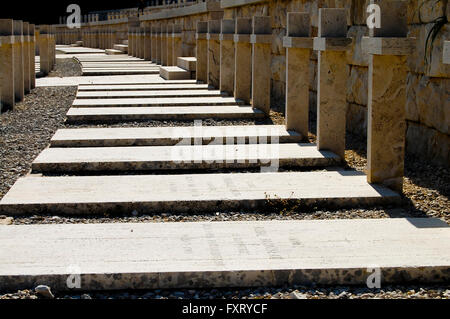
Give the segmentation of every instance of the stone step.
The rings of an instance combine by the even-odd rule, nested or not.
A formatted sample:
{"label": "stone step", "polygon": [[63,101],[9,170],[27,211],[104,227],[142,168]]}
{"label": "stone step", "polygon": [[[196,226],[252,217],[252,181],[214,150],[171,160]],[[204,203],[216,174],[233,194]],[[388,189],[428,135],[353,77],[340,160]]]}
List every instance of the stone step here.
{"label": "stone step", "polygon": [[94,65],[84,64],[82,68],[87,70],[92,69],[119,69],[117,70],[125,69],[123,70],[135,69],[142,70],[140,69],[151,70],[159,70],[158,66],[146,63],[137,62],[135,63],[124,64],[126,63],[118,64],[103,63]]}
{"label": "stone step", "polygon": [[57,51],[63,54],[86,54],[101,53],[105,53],[105,50],[101,49],[90,48],[82,47],[72,47],[68,46],[66,47],[57,47],[56,50]]}
{"label": "stone step", "polygon": [[82,68],[82,72],[84,76],[95,76],[100,75],[104,76],[111,75],[129,75],[150,74],[159,74],[159,70],[155,70],[151,69],[148,70],[144,69],[125,69],[127,70],[121,69],[86,69]]}
{"label": "stone step", "polygon": [[82,70],[84,72],[152,72],[149,74],[157,74],[158,70],[159,69],[153,66],[128,66],[122,67],[118,66],[110,67],[107,66],[103,67],[91,67],[87,66],[89,67],[83,67]]}
{"label": "stone step", "polygon": [[80,279],[80,290],[87,291],[141,289],[167,289],[310,285],[356,285],[365,286],[369,276],[379,271],[382,285],[428,283],[447,283],[450,279],[450,228],[439,219],[427,218],[395,218],[389,219],[300,220],[296,221],[244,221],[222,222],[73,224],[21,225],[0,225],[0,247],[4,262],[0,263],[0,290],[8,291],[28,289],[39,284],[45,284],[58,291],[75,290],[66,284]]}
{"label": "stone step", "polygon": [[122,44],[114,44],[113,48],[120,51],[124,53],[127,53],[128,51],[128,45]]}
{"label": "stone step", "polygon": [[77,108],[81,107],[84,108],[107,107],[137,107],[166,106],[223,106],[242,105],[243,102],[232,97],[169,97],[165,98],[126,98],[82,99],[75,99],[73,103],[73,108]]}
{"label": "stone step", "polygon": [[119,50],[113,49],[106,49],[105,52],[108,55],[121,55],[125,53]]}
{"label": "stone step", "polygon": [[324,171],[319,172],[247,173],[215,174],[132,175],[106,176],[74,176],[40,177],[30,176],[19,178],[0,202],[0,214],[10,215],[51,213],[64,214],[129,213],[135,210],[146,213],[167,211],[193,214],[211,211],[220,211],[263,208],[269,203],[294,203],[298,205],[319,207],[323,205],[336,207],[365,206],[398,203],[401,198],[398,194],[382,186],[369,184],[365,175],[361,172],[349,171]]}
{"label": "stone step", "polygon": [[122,44],[125,45],[127,45],[128,47],[129,42],[128,44],[128,40],[122,40]]}
{"label": "stone step", "polygon": [[274,144],[191,145],[191,139],[180,142],[178,146],[140,146],[118,147],[92,147],[70,148],[48,148],[41,152],[31,165],[34,173],[49,173],[72,172],[79,173],[89,171],[124,171],[209,169],[233,169],[258,168],[263,166],[280,167],[320,167],[331,166],[340,164],[340,158],[331,152],[325,151],[318,151],[316,145],[296,143]]}
{"label": "stone step", "polygon": [[192,71],[190,72],[196,71],[196,61],[197,61],[196,57],[178,57],[177,60],[177,66],[187,71]]}
{"label": "stone step", "polygon": [[218,90],[211,90],[205,89],[203,90],[164,90],[160,91],[156,90],[150,91],[102,91],[98,92],[82,91],[78,91],[76,98],[79,99],[94,99],[117,98],[144,98],[175,97],[208,97],[227,96],[227,93],[222,93]]}
{"label": "stone step", "polygon": [[132,61],[112,62],[107,61],[103,62],[82,62],[83,68],[89,68],[93,67],[102,68],[109,68],[136,67],[134,68],[143,67],[152,67],[156,69],[159,67],[157,65],[150,62],[140,61]]}
{"label": "stone step", "polygon": [[91,128],[59,129],[51,139],[51,147],[96,147],[129,146],[155,146],[174,145],[183,139],[193,141],[200,138],[204,144],[208,144],[212,142],[224,142],[228,139],[232,139],[236,144],[241,143],[261,143],[275,141],[282,143],[294,143],[301,142],[302,136],[296,132],[286,130],[285,125],[244,125],[240,126],[223,126],[181,127],[152,127],[130,128]]}
{"label": "stone step", "polygon": [[191,72],[176,66],[161,66],[160,69],[160,75],[163,79],[168,80],[174,80],[191,79]]}
{"label": "stone step", "polygon": [[207,119],[211,118],[218,119],[256,119],[265,117],[264,113],[249,106],[189,106],[187,107],[118,107],[86,108],[70,108],[66,116],[69,122],[92,121],[101,121],[105,122],[110,121],[139,120],[186,120]]}
{"label": "stone step", "polygon": [[115,56],[101,55],[97,55],[99,56],[91,56],[87,57],[77,56],[73,58],[76,60],[80,63],[89,63],[87,62],[93,63],[98,62],[96,63],[109,62],[139,62],[144,61],[143,59],[135,58],[136,57],[131,57],[127,55]]}
{"label": "stone step", "polygon": [[98,85],[148,85],[162,85],[185,84],[195,84],[197,80],[164,80],[158,74],[148,75],[124,75],[102,76],[88,76],[66,77],[62,78],[54,77],[48,77],[36,80],[36,87],[61,86],[73,86],[82,85],[94,87]]}
{"label": "stone step", "polygon": [[208,89],[208,84],[186,84],[182,83],[168,84],[161,82],[162,83],[149,84],[113,85],[88,85],[80,84],[78,87],[78,92],[108,91],[136,91],[167,90],[203,90]]}

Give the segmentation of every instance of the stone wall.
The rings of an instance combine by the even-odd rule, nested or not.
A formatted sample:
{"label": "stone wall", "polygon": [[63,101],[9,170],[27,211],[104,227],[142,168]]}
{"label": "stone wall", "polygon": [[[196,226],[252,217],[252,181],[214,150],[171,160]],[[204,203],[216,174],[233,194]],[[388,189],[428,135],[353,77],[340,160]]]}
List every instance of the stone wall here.
{"label": "stone wall", "polygon": [[223,18],[223,11],[220,7],[220,2],[208,0],[210,1],[202,2],[189,6],[171,9],[151,11],[148,15],[141,18],[141,25],[145,26],[149,26],[153,23],[170,23],[182,25],[182,47],[184,56],[195,56],[196,38],[195,39],[197,21],[205,21]]}
{"label": "stone wall", "polygon": [[[436,18],[447,15],[447,19],[450,20],[449,0],[428,1],[419,9],[420,0],[409,0],[408,13],[409,36],[417,38],[417,51],[408,61],[409,71],[407,82],[407,152],[428,159],[432,162],[448,166],[450,162],[449,148],[450,140],[449,134],[450,112],[450,66],[442,63],[443,39],[450,39],[450,27],[448,22],[440,31],[433,45],[432,56],[426,64],[424,51],[426,38]],[[266,15],[271,16],[274,39],[272,46],[272,106],[284,108],[285,88],[285,50],[282,45],[282,38],[285,34],[287,12],[302,11],[311,13],[312,20],[312,35],[317,36],[318,8],[335,7],[349,9],[348,23],[349,27],[348,35],[355,39],[352,51],[347,54],[349,80],[347,84],[347,129],[355,133],[366,135],[367,123],[368,57],[361,52],[361,37],[368,34],[366,23],[366,10],[369,0],[288,0],[262,1],[242,0],[236,1],[227,0],[221,2],[224,9],[224,18],[249,17],[256,15]],[[317,54],[312,52],[311,62],[310,95],[310,107],[314,111],[316,107]]]}

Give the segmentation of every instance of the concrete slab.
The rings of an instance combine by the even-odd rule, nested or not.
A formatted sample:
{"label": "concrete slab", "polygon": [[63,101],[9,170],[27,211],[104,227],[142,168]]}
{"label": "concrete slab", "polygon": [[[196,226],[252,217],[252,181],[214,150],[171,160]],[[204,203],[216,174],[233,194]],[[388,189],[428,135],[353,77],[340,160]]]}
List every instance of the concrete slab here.
{"label": "concrete slab", "polygon": [[136,84],[182,84],[180,83],[188,84],[192,84],[196,83],[196,80],[172,80],[168,81],[161,78],[159,74],[155,75],[148,74],[146,75],[126,75],[116,76],[112,75],[106,76],[95,76],[65,77],[61,78],[55,77],[48,77],[36,80],[36,87],[63,86],[76,86],[81,84],[88,85],[113,85]]}
{"label": "concrete slab", "polygon": [[196,57],[178,57],[177,60],[177,66],[187,71],[192,71],[190,72],[196,71],[196,61],[197,61]]}
{"label": "concrete slab", "polygon": [[[138,71],[153,71],[155,72],[159,70],[159,68],[154,66],[148,65],[144,66],[140,66],[136,65],[138,66],[122,66],[124,67],[118,66],[92,66],[82,67],[82,71],[85,72],[91,71],[112,72],[124,71],[128,72],[133,71],[131,72]],[[152,73],[155,74],[157,73]]]}
{"label": "concrete slab", "polygon": [[119,146],[153,146],[174,145],[183,139],[193,141],[200,138],[203,144],[208,144],[212,142],[224,142],[228,139],[232,139],[236,144],[241,143],[261,143],[274,141],[278,140],[281,143],[293,143],[302,141],[302,136],[296,132],[286,130],[285,125],[244,125],[240,126],[236,126],[168,127],[114,128],[92,128],[58,129],[51,140],[51,147],[86,147]]}
{"label": "concrete slab", "polygon": [[138,60],[136,61],[130,61],[124,60],[126,61],[96,61],[82,62],[83,67],[84,66],[100,66],[98,67],[105,66],[152,66],[156,66],[158,65],[151,62]]}
{"label": "concrete slab", "polygon": [[112,69],[123,68],[134,68],[138,69],[143,68],[147,68],[158,69],[159,71],[159,66],[156,65],[151,63],[143,63],[139,61],[139,62],[132,63],[126,62],[128,63],[122,62],[112,62],[110,63],[106,62],[102,63],[98,62],[90,63],[84,63],[82,64],[82,68],[87,68],[85,69],[92,68]]}
{"label": "concrete slab", "polygon": [[168,90],[204,90],[208,89],[208,84],[186,84],[182,83],[176,84],[170,84],[160,83],[158,84],[144,84],[138,85],[134,84],[128,85],[86,85],[80,84],[78,87],[78,92],[90,92],[113,91],[150,91],[155,90],[159,91]]}
{"label": "concrete slab", "polygon": [[146,70],[157,71],[160,69],[156,66],[150,65],[139,65],[131,66],[133,65],[127,66],[110,66],[106,65],[104,66],[83,66],[82,69],[84,71],[131,71],[138,70],[136,71]]}
{"label": "concrete slab", "polygon": [[316,145],[296,143],[273,144],[205,145],[192,145],[191,139],[181,140],[178,146],[140,146],[118,147],[92,147],[70,148],[48,148],[41,152],[32,164],[32,170],[36,173],[41,172],[45,173],[68,172],[105,171],[125,171],[203,169],[223,169],[256,168],[274,165],[278,167],[320,167],[336,165],[340,163],[340,158],[331,152],[325,151],[318,151]]}
{"label": "concrete slab", "polygon": [[124,53],[120,50],[112,49],[106,49],[105,52],[108,55],[120,55]]}
{"label": "concrete slab", "polygon": [[106,99],[75,99],[72,106],[74,108],[81,107],[85,108],[104,107],[135,107],[139,106],[143,107],[148,106],[212,106],[237,105],[243,104],[241,100],[237,100],[233,97],[169,97],[167,98],[112,98]]}
{"label": "concrete slab", "polygon": [[128,51],[128,45],[122,44],[114,44],[113,48],[117,50],[119,50],[123,52],[123,53],[127,53]]}
{"label": "concrete slab", "polygon": [[38,177],[30,176],[20,178],[0,202],[0,214],[51,213],[91,214],[107,212],[131,212],[135,210],[143,212],[160,212],[164,211],[198,213],[208,211],[221,211],[248,208],[266,207],[269,199],[272,203],[291,202],[303,206],[313,205],[317,207],[328,204],[334,207],[349,206],[391,204],[400,200],[400,195],[382,186],[369,184],[364,174],[353,171],[327,171],[323,172],[244,173],[216,174],[148,175]]}
{"label": "concrete slab", "polygon": [[258,110],[248,106],[207,106],[169,107],[158,107],[113,107],[79,108],[70,108],[66,116],[69,122],[88,121],[113,121],[136,120],[189,120],[215,118],[216,119],[249,119],[264,118],[265,114]]}
{"label": "concrete slab", "polygon": [[105,55],[90,55],[85,57],[83,56],[78,55],[74,58],[80,63],[88,63],[119,62],[129,62],[127,63],[136,62],[141,62],[145,61],[139,58],[129,56],[124,54],[124,55],[111,56]]}
{"label": "concrete slab", "polygon": [[125,54],[121,55],[113,56],[104,55],[100,55],[96,54],[98,55],[90,55],[88,56],[78,55],[74,58],[80,63],[84,63],[89,62],[93,63],[95,62],[99,63],[106,62],[141,62],[145,60],[143,60],[135,57],[131,57]]}
{"label": "concrete slab", "polygon": [[63,224],[55,225],[0,225],[0,290],[28,289],[39,284],[47,284],[55,290],[69,290],[67,282],[79,275],[81,290],[144,289],[237,287],[308,285],[312,283],[319,285],[366,285],[367,278],[374,272],[369,268],[378,268],[380,272],[382,285],[419,282],[424,283],[447,283],[450,279],[450,228],[440,220],[420,218],[414,219],[392,219],[319,220],[279,221],[158,223]]}
{"label": "concrete slab", "polygon": [[82,72],[84,76],[100,75],[122,75],[153,74],[159,74],[159,70],[155,70],[151,69],[150,70],[140,69],[129,69],[125,70],[121,69],[92,69],[94,70],[88,69],[82,69]]}
{"label": "concrete slab", "polygon": [[170,80],[174,80],[191,79],[191,72],[176,66],[161,66],[160,69],[160,75],[163,79]]}
{"label": "concrete slab", "polygon": [[102,91],[98,92],[86,91],[78,91],[76,98],[79,99],[93,99],[116,98],[126,98],[151,97],[155,98],[160,97],[206,97],[227,96],[226,94],[222,93],[218,90],[210,90],[206,89],[202,90],[188,90],[167,90],[157,91],[159,90],[147,91],[142,90],[134,91]]}
{"label": "concrete slab", "polygon": [[56,50],[58,53],[67,54],[84,54],[101,53],[105,53],[105,50],[99,49],[90,48],[80,47],[57,47]]}

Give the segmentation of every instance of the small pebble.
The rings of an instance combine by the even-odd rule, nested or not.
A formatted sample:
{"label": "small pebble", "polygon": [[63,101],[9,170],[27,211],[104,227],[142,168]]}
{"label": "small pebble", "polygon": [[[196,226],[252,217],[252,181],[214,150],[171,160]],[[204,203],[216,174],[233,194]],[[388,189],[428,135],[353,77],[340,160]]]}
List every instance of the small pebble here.
{"label": "small pebble", "polygon": [[45,298],[52,299],[54,298],[54,296],[51,291],[50,287],[45,285],[39,285],[34,289],[36,293],[37,294]]}

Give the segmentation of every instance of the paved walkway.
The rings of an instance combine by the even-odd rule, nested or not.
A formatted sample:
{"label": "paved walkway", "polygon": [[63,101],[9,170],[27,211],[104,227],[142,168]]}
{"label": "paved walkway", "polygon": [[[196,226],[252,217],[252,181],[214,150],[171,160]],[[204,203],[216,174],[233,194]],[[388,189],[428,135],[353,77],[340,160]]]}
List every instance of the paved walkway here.
{"label": "paved walkway", "polygon": [[36,79],[36,87],[61,86],[77,86],[81,84],[86,85],[108,85],[112,84],[116,85],[125,84],[148,84],[169,83],[167,84],[182,83],[193,84],[197,81],[193,80],[176,80],[166,81],[159,76],[160,75],[128,75],[94,76],[65,77],[61,78],[55,77],[48,77],[44,78]]}
{"label": "paved walkway", "polygon": [[0,289],[28,289],[38,284],[45,284],[59,290],[68,290],[67,283],[75,283],[78,278],[82,290],[189,288],[274,286],[300,284],[365,285],[369,276],[379,270],[382,286],[400,281],[413,282],[448,282],[450,278],[448,267],[450,263],[450,228],[438,219],[407,219],[293,221],[165,223],[120,224],[0,226]]}
{"label": "paved walkway", "polygon": [[76,56],[75,58],[81,65],[83,75],[93,76],[96,75],[122,75],[145,74],[159,74],[159,66],[151,61],[146,61],[142,59],[134,58],[124,54],[119,55],[99,55],[95,57],[85,57],[81,55]]}

